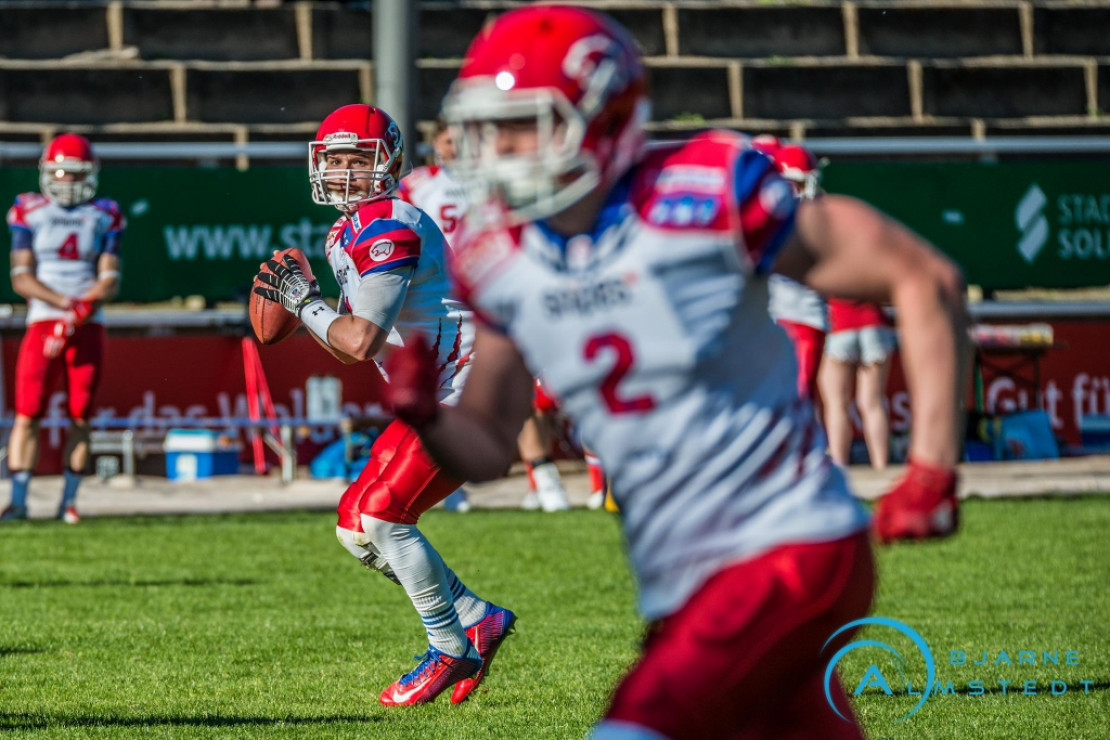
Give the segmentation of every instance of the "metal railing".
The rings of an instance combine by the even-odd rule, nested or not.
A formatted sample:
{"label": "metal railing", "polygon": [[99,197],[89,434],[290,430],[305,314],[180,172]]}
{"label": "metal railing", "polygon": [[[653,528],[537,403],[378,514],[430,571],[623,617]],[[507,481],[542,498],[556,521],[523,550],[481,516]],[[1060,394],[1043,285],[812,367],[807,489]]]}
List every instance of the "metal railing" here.
{"label": "metal railing", "polygon": [[[818,155],[867,156],[943,155],[1058,154],[1110,153],[1110,136],[1016,136],[1012,137],[990,137],[979,139],[967,137],[837,137],[805,139],[803,143]],[[244,157],[263,160],[291,160],[307,158],[307,138],[305,142],[106,142],[96,144],[96,152],[102,160],[172,160],[187,159],[208,160]],[[0,159],[25,160],[36,159],[41,155],[42,145],[37,143],[0,141]]]}

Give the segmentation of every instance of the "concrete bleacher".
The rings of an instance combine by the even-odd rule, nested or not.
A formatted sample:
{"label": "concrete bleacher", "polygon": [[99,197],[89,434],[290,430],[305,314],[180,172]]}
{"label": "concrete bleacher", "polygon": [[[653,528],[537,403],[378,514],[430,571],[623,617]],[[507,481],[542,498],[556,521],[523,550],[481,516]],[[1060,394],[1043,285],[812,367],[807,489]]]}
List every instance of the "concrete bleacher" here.
{"label": "concrete bleacher", "polygon": [[[1044,132],[1105,135],[1110,106],[1110,0],[814,0],[804,3],[757,0],[600,0],[589,4],[610,12],[633,31],[645,54],[656,101],[653,129],[664,135],[710,124],[796,136],[951,135],[983,136]],[[237,142],[300,139],[330,110],[349,101],[373,101],[373,3],[222,0],[109,0],[75,3],[15,0],[0,7],[0,139],[41,141],[62,127],[120,137]],[[420,3],[417,117],[425,126],[434,116],[470,39],[492,14],[520,3],[463,0]]]}

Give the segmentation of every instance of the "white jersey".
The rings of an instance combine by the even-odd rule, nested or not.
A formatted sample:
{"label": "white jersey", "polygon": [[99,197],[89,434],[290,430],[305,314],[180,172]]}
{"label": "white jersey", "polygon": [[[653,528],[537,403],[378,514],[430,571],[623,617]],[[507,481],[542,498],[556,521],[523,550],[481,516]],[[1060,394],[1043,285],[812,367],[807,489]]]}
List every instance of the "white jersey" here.
{"label": "white jersey", "polygon": [[432,218],[450,244],[467,209],[467,200],[465,191],[462,185],[452,177],[448,169],[437,165],[416,168],[404,178],[398,191],[398,196],[419,208]]}
{"label": "white jersey", "polygon": [[674,612],[713,572],[781,544],[829,541],[864,529],[868,516],[850,494],[844,476],[825,456],[825,440],[809,402],[797,396],[793,347],[769,316],[766,271],[792,228],[795,205],[790,186],[775,174],[769,159],[751,149],[745,137],[713,131],[680,145],[652,151],[614,190],[593,233],[565,240],[540,223],[465,237],[454,267],[459,289],[481,320],[511,336],[532,372],[543,376],[611,477],[640,591],[640,609],[649,620]]}
{"label": "white jersey", "polygon": [[341,290],[341,306],[348,313],[362,278],[369,274],[411,266],[414,270],[401,310],[391,330],[388,343],[397,346],[417,332],[422,333],[437,351],[440,362],[440,400],[450,403],[455,401],[469,370],[473,339],[470,312],[458,301],[450,298],[446,259],[446,243],[438,227],[426,213],[399,198],[388,198],[364,204],[354,215],[340,217],[329,233],[325,247],[327,259]]}
{"label": "white jersey", "polygon": [[829,327],[828,308],[824,299],[814,290],[798,282],[779,274],[771,274],[769,278],[769,313],[775,321],[787,321],[811,327],[827,333]]}
{"label": "white jersey", "polygon": [[[101,254],[119,254],[119,242],[126,224],[117,203],[101,197],[67,209],[38,193],[25,193],[18,196],[6,217],[12,233],[12,249],[31,249],[34,256],[36,278],[53,291],[72,298],[79,298],[85,295],[97,281],[97,265]],[[64,311],[32,297],[29,302],[27,322],[53,321],[64,316]],[[89,321],[102,322],[102,314],[99,310]]]}

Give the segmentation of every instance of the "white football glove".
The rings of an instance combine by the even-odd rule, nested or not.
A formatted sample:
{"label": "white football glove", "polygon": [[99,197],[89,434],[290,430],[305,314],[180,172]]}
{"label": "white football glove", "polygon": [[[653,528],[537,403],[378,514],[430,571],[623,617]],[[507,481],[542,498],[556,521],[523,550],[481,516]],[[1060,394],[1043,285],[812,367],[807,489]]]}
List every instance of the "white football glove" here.
{"label": "white football glove", "polygon": [[270,287],[255,286],[254,292],[271,301],[279,303],[287,310],[299,318],[302,311],[310,304],[322,298],[317,282],[310,283],[303,273],[296,259],[290,255],[285,255],[281,262],[271,258],[264,264],[271,272],[261,271],[258,275],[258,280]]}

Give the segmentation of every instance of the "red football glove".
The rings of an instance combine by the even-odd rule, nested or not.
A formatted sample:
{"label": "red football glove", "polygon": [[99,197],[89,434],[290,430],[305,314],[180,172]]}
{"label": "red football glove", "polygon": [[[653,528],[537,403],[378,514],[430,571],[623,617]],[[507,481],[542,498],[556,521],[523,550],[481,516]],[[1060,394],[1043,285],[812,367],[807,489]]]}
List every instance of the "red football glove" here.
{"label": "red football glove", "polygon": [[93,301],[85,299],[70,299],[66,310],[72,315],[72,323],[76,326],[80,326],[84,324],[90,316],[92,316],[96,309],[96,305]]}
{"label": "red football glove", "polygon": [[54,322],[50,335],[46,337],[43,347],[43,353],[46,358],[53,359],[59,356],[62,352],[75,330],[75,325],[68,317],[59,319]]}
{"label": "red football glove", "polygon": [[957,475],[954,469],[933,466],[910,460],[906,474],[878,503],[874,511],[873,528],[879,540],[884,543],[910,539],[922,539],[948,536],[958,529]]}
{"label": "red football glove", "polygon": [[439,370],[437,356],[423,336],[418,334],[401,348],[394,350],[384,363],[389,382],[385,388],[384,395],[387,405],[392,407],[394,414],[405,423],[418,429],[433,422],[439,413],[439,405],[437,397]]}

